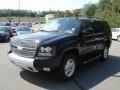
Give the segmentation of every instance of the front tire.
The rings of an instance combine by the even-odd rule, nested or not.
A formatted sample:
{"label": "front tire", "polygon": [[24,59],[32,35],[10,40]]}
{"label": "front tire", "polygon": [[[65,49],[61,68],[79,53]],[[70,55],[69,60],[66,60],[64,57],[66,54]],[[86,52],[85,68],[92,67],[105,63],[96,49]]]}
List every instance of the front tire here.
{"label": "front tire", "polygon": [[76,61],[76,56],[72,54],[67,54],[69,55],[65,55],[63,58],[63,61],[61,66],[60,67],[59,74],[59,78],[60,76],[62,80],[66,81],[70,80],[75,76],[77,68],[77,61],[76,63],[77,59]]}

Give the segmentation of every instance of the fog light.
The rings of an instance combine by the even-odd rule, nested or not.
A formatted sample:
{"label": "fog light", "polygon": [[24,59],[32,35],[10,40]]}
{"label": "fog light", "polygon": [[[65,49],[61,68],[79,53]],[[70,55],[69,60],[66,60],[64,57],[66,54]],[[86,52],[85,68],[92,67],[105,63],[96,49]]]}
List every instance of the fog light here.
{"label": "fog light", "polygon": [[50,68],[43,68],[43,71],[51,71]]}

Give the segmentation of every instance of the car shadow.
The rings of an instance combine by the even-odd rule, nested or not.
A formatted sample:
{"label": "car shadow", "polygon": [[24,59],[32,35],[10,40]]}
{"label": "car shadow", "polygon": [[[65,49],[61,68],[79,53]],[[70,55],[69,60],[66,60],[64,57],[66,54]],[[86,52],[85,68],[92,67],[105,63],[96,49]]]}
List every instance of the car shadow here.
{"label": "car shadow", "polygon": [[120,77],[120,76],[116,75],[119,71],[120,73],[120,57],[114,56],[109,56],[109,59],[107,61],[103,62],[98,61],[84,65],[83,67],[83,65],[78,68],[78,74],[76,78],[75,79],[68,82],[60,82],[57,77],[55,73],[54,72],[50,73],[34,73],[25,71],[21,71],[20,74],[21,78],[27,81],[28,82],[43,88],[51,90],[74,90],[72,89],[76,90],[79,89],[83,90],[87,90],[91,88],[92,88],[106,79],[112,76],[115,77]]}
{"label": "car shadow", "polygon": [[0,43],[9,43],[11,41],[0,41]]}
{"label": "car shadow", "polygon": [[82,87],[84,87],[85,90],[86,90],[90,89],[99,84],[105,80],[111,77],[112,75],[112,77],[116,77],[117,76],[118,78],[118,75],[115,75],[120,72],[120,57],[114,56],[112,56],[110,55],[108,60],[104,62],[96,62],[89,64],[86,65],[81,68],[79,68],[79,72],[77,77],[76,80]]}
{"label": "car shadow", "polygon": [[77,90],[78,89],[74,83],[72,81],[68,82],[61,82],[61,79],[60,81],[54,72],[48,73],[43,72],[39,73],[35,73],[26,71],[22,71],[21,70],[20,75],[22,78],[23,79],[28,82],[33,84],[34,85],[44,88],[50,90],[73,90],[73,88],[77,88],[74,90]]}

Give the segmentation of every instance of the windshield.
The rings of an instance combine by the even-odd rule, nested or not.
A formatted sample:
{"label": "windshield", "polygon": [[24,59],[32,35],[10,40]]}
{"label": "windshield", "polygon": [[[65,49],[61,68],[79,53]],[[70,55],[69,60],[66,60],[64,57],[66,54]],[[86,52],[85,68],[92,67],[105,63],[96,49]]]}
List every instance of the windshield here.
{"label": "windshield", "polygon": [[11,29],[8,27],[0,27],[0,31],[3,31]]}
{"label": "windshield", "polygon": [[18,27],[17,31],[31,31],[29,27]]}
{"label": "windshield", "polygon": [[49,21],[48,23],[43,26],[44,27],[39,30],[46,31],[55,31],[67,33],[74,33],[77,27],[78,27],[78,23],[79,24],[77,19],[73,19],[67,18],[69,19],[57,19]]}

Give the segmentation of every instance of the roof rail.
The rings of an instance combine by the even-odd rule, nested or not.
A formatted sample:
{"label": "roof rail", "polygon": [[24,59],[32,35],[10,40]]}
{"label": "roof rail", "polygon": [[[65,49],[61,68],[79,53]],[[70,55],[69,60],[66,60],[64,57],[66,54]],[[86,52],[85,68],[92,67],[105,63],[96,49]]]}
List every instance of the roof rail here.
{"label": "roof rail", "polygon": [[94,16],[86,16],[89,18],[97,18]]}
{"label": "roof rail", "polygon": [[88,18],[93,19],[98,19],[103,20],[105,19],[93,16],[87,16]]}

